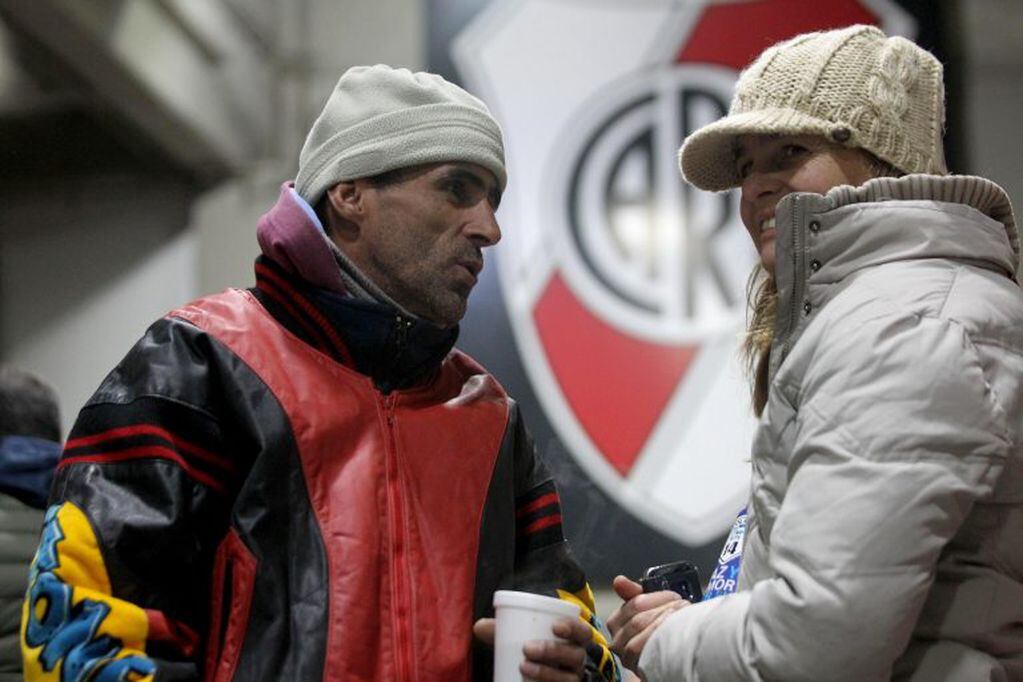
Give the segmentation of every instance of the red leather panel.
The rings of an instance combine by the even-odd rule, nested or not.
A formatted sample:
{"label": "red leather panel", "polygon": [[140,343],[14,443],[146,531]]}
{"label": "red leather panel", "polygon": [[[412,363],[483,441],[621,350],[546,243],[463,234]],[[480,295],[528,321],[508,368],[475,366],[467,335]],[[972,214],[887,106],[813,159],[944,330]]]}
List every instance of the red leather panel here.
{"label": "red leather panel", "polygon": [[327,550],[330,622],[324,680],[413,680],[455,682],[470,679],[471,620],[480,517],[508,417],[508,402],[502,388],[468,357],[454,351],[429,386],[383,396],[368,378],[336,363],[305,344],[278,325],[249,293],[233,289],[182,308],[171,315],[186,319],[224,343],[264,381],[289,415],[311,500]]}
{"label": "red leather panel", "polygon": [[[210,635],[208,645],[204,679],[216,682],[226,682],[233,679],[243,644],[251,606],[257,565],[257,561],[232,528],[227,534],[219,547],[216,555],[213,578],[214,589],[211,604]],[[230,575],[230,600],[226,624],[222,622],[224,593],[228,586],[226,582]]]}

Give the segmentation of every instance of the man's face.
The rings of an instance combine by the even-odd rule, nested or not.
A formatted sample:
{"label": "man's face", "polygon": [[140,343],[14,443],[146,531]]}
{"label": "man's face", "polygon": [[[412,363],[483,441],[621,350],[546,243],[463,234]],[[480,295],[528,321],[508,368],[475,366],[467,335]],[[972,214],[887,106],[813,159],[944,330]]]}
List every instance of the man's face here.
{"label": "man's face", "polygon": [[743,135],[739,138],[736,162],[741,179],[740,215],[766,270],[773,274],[775,263],[775,212],[778,202],[786,195],[795,192],[812,192],[822,194],[839,185],[860,185],[872,177],[866,154],[858,149],[835,145],[822,137],[809,135],[757,135]]}
{"label": "man's face", "polygon": [[333,237],[343,251],[363,273],[406,310],[443,327],[455,326],[465,314],[468,298],[483,266],[482,249],[498,242],[502,234],[494,215],[501,195],[494,176],[483,167],[469,163],[443,163],[418,167],[396,183],[378,186],[366,179],[354,181],[359,201],[359,213],[347,216],[357,227],[357,234],[349,240]]}

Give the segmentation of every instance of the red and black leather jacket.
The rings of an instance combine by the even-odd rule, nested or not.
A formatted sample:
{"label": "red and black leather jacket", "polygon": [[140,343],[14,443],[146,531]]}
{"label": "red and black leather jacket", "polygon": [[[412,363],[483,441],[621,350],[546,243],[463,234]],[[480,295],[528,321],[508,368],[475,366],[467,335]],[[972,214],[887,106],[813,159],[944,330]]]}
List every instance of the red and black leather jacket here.
{"label": "red and black leather jacket", "polygon": [[266,257],[259,258],[254,290],[230,290],[185,306],[152,325],[81,411],[59,465],[26,603],[22,642],[28,679],[397,680],[490,680],[492,654],[472,642],[471,623],[492,613],[492,592],[502,587],[545,593],[578,603],[595,631],[587,671],[592,679],[619,679],[618,668],[599,631],[589,588],[563,537],[557,492],[522,423],[517,407],[491,375],[453,346],[457,332],[406,318],[385,306],[310,287]]}

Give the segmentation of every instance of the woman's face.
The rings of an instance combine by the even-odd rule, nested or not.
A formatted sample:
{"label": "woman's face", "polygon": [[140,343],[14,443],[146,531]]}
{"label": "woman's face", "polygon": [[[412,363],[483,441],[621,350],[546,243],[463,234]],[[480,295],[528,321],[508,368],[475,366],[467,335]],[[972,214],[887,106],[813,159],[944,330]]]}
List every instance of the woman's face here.
{"label": "woman's face", "polygon": [[810,192],[822,194],[839,185],[860,185],[872,177],[867,155],[858,149],[836,145],[821,137],[812,135],[776,135],[757,134],[741,136],[738,141],[737,166],[741,179],[740,215],[766,270],[773,274],[775,263],[775,209],[780,199],[792,192]]}

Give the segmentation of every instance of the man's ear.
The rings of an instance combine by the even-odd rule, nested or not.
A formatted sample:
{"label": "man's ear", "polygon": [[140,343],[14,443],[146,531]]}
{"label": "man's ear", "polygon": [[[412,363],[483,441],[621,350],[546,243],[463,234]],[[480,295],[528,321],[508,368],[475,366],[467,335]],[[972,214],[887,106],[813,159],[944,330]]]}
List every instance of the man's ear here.
{"label": "man's ear", "polygon": [[326,192],[327,201],[335,213],[345,221],[360,223],[365,210],[365,195],[363,185],[356,180],[354,181],[342,181],[329,188]]}

